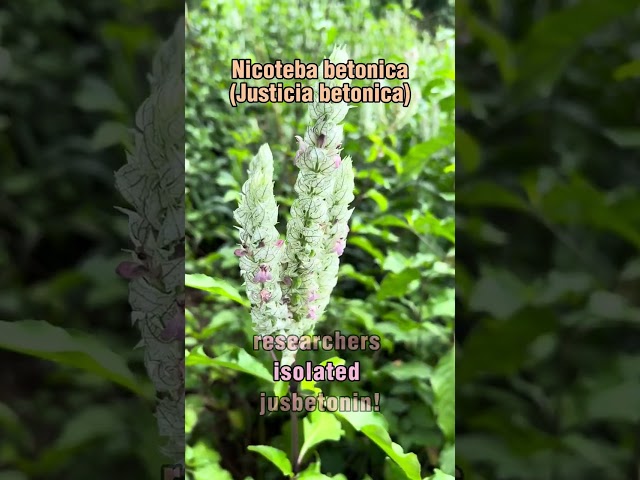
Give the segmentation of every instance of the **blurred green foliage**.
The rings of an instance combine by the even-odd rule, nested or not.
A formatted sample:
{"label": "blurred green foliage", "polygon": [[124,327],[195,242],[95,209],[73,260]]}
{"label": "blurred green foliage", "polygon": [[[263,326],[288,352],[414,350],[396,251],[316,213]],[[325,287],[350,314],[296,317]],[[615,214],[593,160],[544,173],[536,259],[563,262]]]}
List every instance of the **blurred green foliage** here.
{"label": "blurred green foliage", "polygon": [[640,13],[637,1],[476,2],[456,1],[457,36],[458,161],[457,236],[460,247],[456,266],[458,358],[456,376],[458,417],[457,459],[467,478],[491,480],[581,478],[637,478],[640,449],[640,359],[639,310],[640,249],[640,130],[638,126],[638,46]]}
{"label": "blurred green foliage", "polygon": [[133,350],[139,335],[130,325],[126,283],[113,273],[128,244],[126,219],[112,208],[123,203],[113,188],[113,172],[125,162],[124,147],[136,108],[148,93],[147,72],[158,44],[171,30],[184,7],[171,0],[155,0],[146,2],[98,0],[87,2],[25,0],[18,2],[4,2],[0,8],[0,278],[0,362],[0,479],[157,478],[161,462],[151,392],[142,364],[140,351]]}
{"label": "blurred green foliage", "polygon": [[[341,259],[340,278],[324,320],[316,326],[316,334],[330,334],[336,330],[353,335],[380,335],[383,347],[379,352],[305,352],[298,360],[319,362],[340,354],[347,365],[359,360],[363,379],[356,384],[333,383],[319,386],[328,395],[381,394],[381,409],[388,425],[380,432],[417,456],[418,478],[429,477],[436,467],[453,474],[453,358],[438,365],[452,348],[454,305],[454,67],[452,30],[438,27],[432,36],[421,24],[426,14],[405,4],[376,5],[364,0],[298,2],[262,0],[210,1],[190,5],[186,58],[187,262],[188,284],[200,286],[187,294],[187,335],[187,469],[194,478],[277,479],[279,470],[247,447],[260,444],[273,447],[259,452],[281,465],[286,462],[273,448],[290,453],[290,423],[287,413],[259,416],[259,392],[272,392],[270,356],[252,350],[252,329],[234,250],[239,242],[232,217],[249,162],[260,144],[269,142],[275,158],[275,192],[280,208],[280,226],[285,225],[296,173],[292,161],[297,147],[293,136],[304,132],[306,105],[277,104],[228,106],[231,59],[248,58],[256,62],[300,60],[317,63],[330,54],[334,44],[344,44],[357,62],[384,60],[409,62],[413,104],[407,109],[393,105],[359,104],[347,114],[343,152],[354,157],[357,191],[347,248]],[[342,474],[333,478],[394,480],[408,477],[396,463],[385,460],[386,454],[371,439],[378,426],[369,425],[358,433],[349,419],[341,419],[344,432],[331,429],[332,440],[314,446],[323,473]],[[304,427],[301,443],[311,435],[307,429],[331,420],[312,417]],[[256,80],[251,85],[262,85],[268,82]]]}

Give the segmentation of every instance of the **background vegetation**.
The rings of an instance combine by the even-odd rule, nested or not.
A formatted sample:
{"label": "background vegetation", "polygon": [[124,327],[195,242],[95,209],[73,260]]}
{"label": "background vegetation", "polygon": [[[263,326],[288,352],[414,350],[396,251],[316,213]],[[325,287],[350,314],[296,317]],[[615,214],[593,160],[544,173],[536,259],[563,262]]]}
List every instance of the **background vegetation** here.
{"label": "background vegetation", "polygon": [[143,368],[141,351],[133,349],[140,336],[130,324],[126,282],[115,275],[115,266],[126,257],[120,250],[129,247],[126,219],[112,207],[124,204],[113,188],[113,172],[126,161],[123,146],[136,109],[148,93],[147,72],[159,42],[169,35],[184,7],[179,1],[157,0],[143,2],[100,0],[87,2],[29,0],[3,3],[0,12],[0,338],[0,478],[4,480],[47,479],[158,478],[161,460],[150,386]]}
{"label": "background vegetation", "polygon": [[339,395],[380,392],[384,420],[375,418],[408,455],[390,451],[394,461],[366,434],[355,432],[349,421],[333,422],[334,417],[311,418],[301,442],[317,434],[327,440],[315,448],[322,472],[335,479],[395,479],[429,477],[435,468],[454,473],[454,409],[452,340],[454,307],[454,79],[453,32],[432,19],[451,24],[450,4],[435,5],[439,10],[396,4],[378,4],[363,0],[297,2],[264,0],[210,1],[189,4],[189,35],[187,43],[187,261],[188,285],[201,287],[190,291],[187,304],[187,470],[197,479],[282,479],[279,469],[247,447],[266,444],[290,453],[290,425],[288,413],[259,417],[259,392],[272,392],[270,355],[252,350],[252,328],[234,253],[238,240],[232,217],[249,162],[260,144],[269,142],[276,161],[276,195],[281,208],[280,226],[285,225],[295,176],[292,160],[297,146],[293,136],[305,130],[306,105],[244,105],[235,109],[228,106],[229,72],[232,58],[248,58],[258,62],[299,59],[317,63],[330,54],[335,43],[346,44],[352,58],[363,63],[383,58],[391,62],[408,61],[414,101],[409,109],[378,105],[358,105],[346,118],[344,152],[354,157],[357,191],[347,248],[343,256],[339,282],[324,320],[315,332],[381,336],[383,347],[379,352],[313,352],[298,359],[320,361],[342,354],[347,364],[360,361],[363,380],[355,384],[320,384],[325,394]]}
{"label": "background vegetation", "polygon": [[456,133],[458,163],[456,217],[458,242],[456,332],[459,343],[456,373],[457,413],[457,459],[467,478],[489,480],[583,478],[637,479],[640,462],[640,356],[639,316],[640,183],[638,94],[640,14],[637,1],[476,2],[457,0],[456,11],[458,129]]}

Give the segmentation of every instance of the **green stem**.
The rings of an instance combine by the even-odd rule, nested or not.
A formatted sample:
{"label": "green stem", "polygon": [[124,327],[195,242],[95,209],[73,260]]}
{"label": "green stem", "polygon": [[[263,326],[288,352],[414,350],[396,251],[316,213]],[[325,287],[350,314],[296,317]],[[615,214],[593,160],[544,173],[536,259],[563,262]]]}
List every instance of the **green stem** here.
{"label": "green stem", "polygon": [[[298,449],[299,445],[299,425],[298,412],[292,408],[290,409],[291,423],[291,462],[294,474],[297,476],[300,462]],[[291,380],[289,384],[289,392],[293,403],[293,397],[298,391],[298,382]]]}

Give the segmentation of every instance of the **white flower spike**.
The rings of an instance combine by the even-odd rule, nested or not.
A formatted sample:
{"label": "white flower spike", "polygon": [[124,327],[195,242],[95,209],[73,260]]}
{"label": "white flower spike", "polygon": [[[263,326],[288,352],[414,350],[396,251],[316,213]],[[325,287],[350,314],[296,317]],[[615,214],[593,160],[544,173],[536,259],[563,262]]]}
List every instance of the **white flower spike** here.
{"label": "white flower spike", "polygon": [[[236,251],[251,303],[254,329],[260,335],[280,334],[298,336],[312,333],[316,323],[322,316],[337,282],[339,258],[345,250],[349,219],[352,213],[349,204],[353,201],[354,175],[350,157],[342,158],[343,128],[341,124],[350,109],[346,103],[321,103],[316,90],[315,102],[309,105],[310,122],[304,137],[296,136],[298,147],[293,164],[300,169],[294,188],[298,195],[291,207],[285,241],[279,240],[276,228],[278,210],[273,193],[273,159],[268,145],[263,145],[250,165],[249,178],[242,188],[242,198],[234,216],[239,225],[242,247]],[[344,48],[336,47],[330,57],[332,63],[345,63],[349,57]],[[295,358],[296,351],[285,351],[282,364],[292,364]],[[328,82],[331,87],[349,80],[332,80]]]}

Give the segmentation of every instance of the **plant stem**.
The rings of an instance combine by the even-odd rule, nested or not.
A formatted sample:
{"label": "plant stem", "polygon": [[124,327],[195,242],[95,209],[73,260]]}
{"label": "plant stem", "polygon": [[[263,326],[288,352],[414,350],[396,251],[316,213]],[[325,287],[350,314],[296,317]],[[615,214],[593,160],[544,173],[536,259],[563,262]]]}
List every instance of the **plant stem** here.
{"label": "plant stem", "polygon": [[[299,464],[298,451],[299,441],[298,412],[292,408],[290,409],[291,421],[291,462],[294,474],[298,474]],[[289,390],[293,406],[293,400],[294,394],[297,394],[298,388],[298,382],[291,380],[289,384]],[[292,365],[292,368],[295,364],[295,361]]]}

